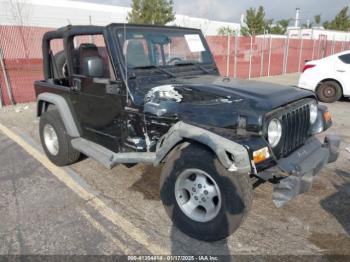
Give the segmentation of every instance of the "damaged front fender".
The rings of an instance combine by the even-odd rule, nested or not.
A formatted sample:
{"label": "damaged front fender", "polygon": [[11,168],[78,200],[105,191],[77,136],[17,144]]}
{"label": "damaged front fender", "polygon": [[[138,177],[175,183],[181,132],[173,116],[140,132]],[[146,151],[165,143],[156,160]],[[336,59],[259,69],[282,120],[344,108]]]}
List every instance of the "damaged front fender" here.
{"label": "damaged front fender", "polygon": [[249,155],[247,150],[244,146],[202,128],[180,121],[171,127],[171,128],[159,141],[157,145],[155,165],[158,165],[166,156],[170,152],[174,146],[183,140],[186,139],[192,140],[198,142],[207,146],[214,151],[222,165],[226,167],[230,171],[234,171],[240,173],[245,173],[247,174],[251,172],[251,167]]}

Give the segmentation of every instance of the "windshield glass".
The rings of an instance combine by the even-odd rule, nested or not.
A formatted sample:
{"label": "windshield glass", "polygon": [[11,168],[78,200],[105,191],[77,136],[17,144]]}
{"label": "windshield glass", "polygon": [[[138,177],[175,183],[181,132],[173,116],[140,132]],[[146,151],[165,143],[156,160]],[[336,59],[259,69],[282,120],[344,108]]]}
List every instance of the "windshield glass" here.
{"label": "windshield glass", "polygon": [[127,64],[129,68],[144,68],[158,66],[173,66],[177,64],[188,64],[195,63],[203,64],[212,63],[212,58],[207,46],[202,37],[202,35],[195,31],[177,29],[157,28],[127,28],[125,29],[120,28],[117,32],[118,37],[122,47],[123,53],[126,58]]}

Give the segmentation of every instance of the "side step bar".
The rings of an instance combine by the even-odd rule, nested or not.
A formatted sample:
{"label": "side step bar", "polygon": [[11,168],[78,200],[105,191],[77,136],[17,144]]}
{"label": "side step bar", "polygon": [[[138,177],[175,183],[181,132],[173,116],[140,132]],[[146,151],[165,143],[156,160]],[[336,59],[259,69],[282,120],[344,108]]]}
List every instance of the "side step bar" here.
{"label": "side step bar", "polygon": [[120,153],[116,153],[102,146],[90,141],[83,138],[76,138],[71,141],[72,146],[77,150],[85,155],[94,159],[110,169],[114,167],[118,164],[141,163],[139,162],[148,163],[153,163],[156,158],[156,153],[140,152]]}

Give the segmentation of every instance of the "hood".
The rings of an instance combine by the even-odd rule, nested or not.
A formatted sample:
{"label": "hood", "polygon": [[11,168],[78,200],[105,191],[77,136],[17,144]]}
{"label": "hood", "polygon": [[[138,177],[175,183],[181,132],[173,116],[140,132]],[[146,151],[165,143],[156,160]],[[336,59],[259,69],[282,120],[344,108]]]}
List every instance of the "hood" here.
{"label": "hood", "polygon": [[307,97],[315,97],[312,92],[295,87],[287,86],[264,82],[249,80],[234,80],[218,76],[204,75],[205,76],[193,77],[188,77],[178,78],[177,81],[183,85],[198,91],[201,92],[213,94],[221,96],[229,96],[235,99],[242,99],[248,101],[255,110],[266,112],[270,111],[276,108],[300,99]]}
{"label": "hood", "polygon": [[237,127],[240,116],[244,116],[249,122],[261,125],[263,115],[277,108],[300,99],[308,97],[315,97],[312,92],[294,87],[256,81],[236,80],[210,75],[204,75],[200,76],[180,77],[179,78],[159,81],[148,88],[142,88],[143,91],[136,92],[140,103],[144,103],[144,109],[145,113],[155,114],[159,117],[164,116],[176,116],[185,121],[197,122],[203,124],[226,128],[229,127]]}

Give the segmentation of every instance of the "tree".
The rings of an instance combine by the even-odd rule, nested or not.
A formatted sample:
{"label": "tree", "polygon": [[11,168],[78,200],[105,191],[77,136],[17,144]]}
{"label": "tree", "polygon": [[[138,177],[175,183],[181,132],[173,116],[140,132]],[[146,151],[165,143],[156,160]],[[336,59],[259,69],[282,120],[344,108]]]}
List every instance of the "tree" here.
{"label": "tree", "polygon": [[346,6],[339,12],[331,22],[325,21],[323,24],[324,28],[327,29],[344,31],[348,31],[350,28],[350,18],[348,14],[348,6]]}
{"label": "tree", "polygon": [[266,27],[269,33],[274,34],[284,35],[286,33],[288,25],[289,25],[290,19],[283,19],[278,21],[274,24],[272,19],[266,21]]}
{"label": "tree", "polygon": [[175,15],[173,9],[173,0],[133,0],[131,5],[132,9],[128,14],[128,19],[127,17],[129,23],[148,24],[160,25],[164,25],[175,20]]}
{"label": "tree", "polygon": [[23,47],[25,59],[28,59],[30,50],[28,40],[30,39],[30,35],[29,31],[25,29],[25,27],[29,18],[30,11],[28,7],[29,7],[28,3],[25,1],[13,0],[9,0],[8,3],[10,7],[11,16],[16,25],[20,25],[17,28],[21,42],[21,43]]}
{"label": "tree", "polygon": [[321,23],[321,14],[317,14],[319,15],[315,15],[314,18],[313,22],[309,22],[311,21],[309,20],[308,19],[306,24],[305,22],[302,26],[302,28],[310,29],[314,27],[319,27]]}
{"label": "tree", "polygon": [[263,34],[265,29],[266,24],[265,21],[265,12],[263,6],[258,6],[260,7],[256,10],[255,8],[249,8],[246,12],[246,26],[242,26],[241,29],[241,33],[244,35],[250,35]]}
{"label": "tree", "polygon": [[321,22],[321,14],[316,15],[314,17],[314,21],[317,26],[319,26]]}
{"label": "tree", "polygon": [[217,34],[221,36],[234,35],[236,32],[236,30],[228,26],[223,26],[219,28],[217,33],[219,33]]}
{"label": "tree", "polygon": [[327,21],[326,20],[323,24],[323,27],[326,29],[330,29],[329,26],[330,28],[330,23]]}
{"label": "tree", "polygon": [[[17,44],[22,45],[23,49],[23,53],[27,66],[30,66],[28,62],[29,62],[29,58],[30,50],[29,43],[31,36],[30,31],[25,29],[26,24],[30,14],[29,4],[24,0],[21,1],[17,0],[10,0],[8,1],[10,13],[10,18],[17,26],[15,27],[18,33],[20,39],[19,43],[14,43],[12,39],[5,39],[10,43],[17,46]],[[13,96],[11,83],[7,74],[4,63],[3,58],[3,52],[0,47],[0,58],[3,70],[4,75],[7,94],[12,104],[17,104]],[[0,31],[0,37],[3,38],[3,37]]]}
{"label": "tree", "polygon": [[307,29],[311,29],[313,26],[314,25],[312,21],[311,23],[310,20],[307,20],[307,22],[301,25],[303,26],[300,27]]}

